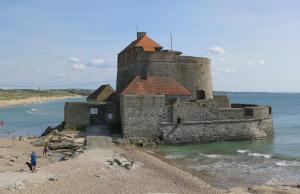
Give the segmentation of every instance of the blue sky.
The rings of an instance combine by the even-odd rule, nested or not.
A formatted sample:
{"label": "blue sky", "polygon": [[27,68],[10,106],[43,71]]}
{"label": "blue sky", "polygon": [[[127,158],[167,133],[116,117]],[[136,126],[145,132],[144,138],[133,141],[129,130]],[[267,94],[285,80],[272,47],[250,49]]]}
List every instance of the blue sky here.
{"label": "blue sky", "polygon": [[211,57],[215,90],[235,91],[300,92],[300,1],[294,0],[195,0],[150,0],[122,0],[99,1],[93,0],[53,0],[49,1],[31,0],[22,1],[12,0],[0,0],[0,88],[24,87],[59,88],[77,87],[95,89],[99,84],[108,83],[115,84],[116,74],[116,54],[129,44],[136,36],[136,25],[139,31],[144,31],[166,49],[170,48],[169,32],[173,33],[173,49],[182,51],[186,55]]}

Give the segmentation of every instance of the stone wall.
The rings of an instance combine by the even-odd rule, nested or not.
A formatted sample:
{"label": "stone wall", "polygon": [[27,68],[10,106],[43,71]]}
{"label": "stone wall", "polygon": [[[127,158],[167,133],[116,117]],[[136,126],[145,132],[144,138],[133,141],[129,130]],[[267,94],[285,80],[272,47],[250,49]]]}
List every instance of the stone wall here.
{"label": "stone wall", "polygon": [[248,140],[266,138],[264,137],[272,136],[274,131],[273,126],[272,118],[268,118],[264,119],[256,119],[234,120],[215,121],[199,122],[193,122],[185,123],[178,125],[166,125],[161,128],[163,135],[163,141],[169,144],[180,144],[201,143],[205,143],[217,141]]}
{"label": "stone wall", "polygon": [[176,102],[173,106],[173,121],[177,122],[178,117],[179,118],[184,121],[197,121],[210,120],[218,118],[218,112],[216,108],[216,103],[212,100],[198,100],[194,102]]}
{"label": "stone wall", "polygon": [[169,76],[178,82],[183,86],[192,92],[193,98],[196,98],[196,94],[197,90],[203,90],[205,93],[206,99],[213,99],[213,92],[210,59],[206,58],[185,56],[180,56],[174,52],[136,52],[134,55],[134,59],[131,64],[118,65],[117,82],[117,93],[119,93],[133,80],[135,76]]}
{"label": "stone wall", "polygon": [[[106,104],[102,103],[89,103],[89,107],[87,108],[89,108],[90,120],[90,124],[93,125],[105,124],[105,112]],[[91,113],[91,109],[95,109],[96,113],[95,111],[92,115]]]}
{"label": "stone wall", "polygon": [[131,94],[129,95],[120,95],[120,113],[122,129],[122,132],[125,137],[146,137],[144,138],[158,137],[161,135],[159,131],[159,123],[160,123],[164,113],[165,95],[154,95],[140,96]]}
{"label": "stone wall", "polygon": [[113,104],[114,103],[105,104],[101,103],[101,104],[97,103],[81,102],[66,102],[65,105],[64,111],[65,125],[66,128],[74,128],[72,129],[83,127],[90,125],[94,125],[105,124],[109,125],[113,123],[119,122],[120,117],[119,119],[118,109],[117,105]]}
{"label": "stone wall", "polygon": [[214,95],[213,100],[214,98],[214,102],[215,100],[219,108],[230,108],[231,106],[230,101],[228,97],[229,96],[223,95]]}
{"label": "stone wall", "polygon": [[70,128],[75,129],[81,127],[88,126],[90,123],[89,104],[84,102],[66,102],[65,105],[64,110],[64,114],[65,128]]}

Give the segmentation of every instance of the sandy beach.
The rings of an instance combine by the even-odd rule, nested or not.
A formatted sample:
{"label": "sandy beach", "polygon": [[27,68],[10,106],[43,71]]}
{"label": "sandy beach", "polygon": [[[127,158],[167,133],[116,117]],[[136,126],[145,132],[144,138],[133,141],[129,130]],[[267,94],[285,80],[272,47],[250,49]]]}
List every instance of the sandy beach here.
{"label": "sandy beach", "polygon": [[70,98],[78,98],[83,96],[75,95],[77,96],[67,96],[49,97],[33,97],[24,99],[12,100],[0,100],[0,108],[3,107],[18,105],[27,104],[37,103],[46,102],[53,100],[65,99]]}
{"label": "sandy beach", "polygon": [[[152,156],[144,152],[134,148],[118,147],[114,147],[110,149],[97,149],[89,150],[74,159],[61,162],[50,162],[43,158],[38,159],[38,172],[31,174],[28,169],[20,173],[20,169],[27,167],[21,164],[28,160],[31,150],[36,150],[40,156],[40,149],[30,145],[30,140],[26,140],[21,142],[15,142],[13,147],[10,139],[2,139],[0,141],[0,153],[16,155],[17,158],[13,167],[7,165],[8,159],[0,158],[2,168],[0,174],[0,193],[13,193],[18,191],[18,193],[100,193],[192,193],[223,193],[222,191],[212,187],[199,179],[175,167],[171,166]],[[114,153],[118,153],[123,157],[129,160],[139,161],[142,165],[134,169],[130,170],[117,166],[109,166],[107,161]],[[49,177],[55,177],[56,181],[48,181]],[[16,185],[21,185],[21,190],[14,189]]]}
{"label": "sandy beach", "polygon": [[[77,194],[84,193],[151,193],[203,193],[207,194],[214,193],[229,193],[233,194],[244,193],[299,193],[300,189],[296,188],[283,186],[260,186],[248,188],[239,187],[227,191],[213,187],[198,178],[155,157],[146,151],[130,146],[113,146],[107,149],[100,148],[88,150],[74,159],[58,162],[50,161],[49,158],[38,158],[38,171],[35,173],[31,173],[24,163],[29,160],[29,155],[32,150],[36,151],[40,157],[42,148],[31,146],[31,140],[16,141],[14,142],[9,138],[0,138],[0,193],[16,193],[35,194],[44,193],[48,194],[61,193],[73,193]],[[130,161],[135,161],[139,163],[139,167],[129,170],[117,165],[109,165],[107,161],[116,153]]]}

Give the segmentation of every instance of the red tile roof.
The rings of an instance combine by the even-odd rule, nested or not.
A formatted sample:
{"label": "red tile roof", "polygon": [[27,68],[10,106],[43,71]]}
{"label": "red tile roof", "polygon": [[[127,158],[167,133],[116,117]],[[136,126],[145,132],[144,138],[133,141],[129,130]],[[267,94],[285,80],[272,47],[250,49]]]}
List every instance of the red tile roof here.
{"label": "red tile roof", "polygon": [[169,77],[148,76],[148,77],[144,79],[139,76],[137,76],[122,92],[122,94],[136,94],[140,95],[149,94],[156,94],[177,95],[191,95],[191,92],[186,89],[173,79]]}
{"label": "red tile roof", "polygon": [[121,53],[126,51],[134,47],[142,47],[143,49],[143,51],[155,51],[156,49],[160,49],[163,47],[161,46],[153,40],[146,35],[143,36],[135,40],[129,44],[126,48],[121,51]]}

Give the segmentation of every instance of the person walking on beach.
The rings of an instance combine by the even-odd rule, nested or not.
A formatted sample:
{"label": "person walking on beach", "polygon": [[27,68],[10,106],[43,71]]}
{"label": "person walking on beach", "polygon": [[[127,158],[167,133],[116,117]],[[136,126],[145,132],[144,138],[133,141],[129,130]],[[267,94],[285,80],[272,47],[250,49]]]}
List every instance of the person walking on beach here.
{"label": "person walking on beach", "polygon": [[46,144],[43,149],[43,155],[46,159],[47,155],[48,149]]}
{"label": "person walking on beach", "polygon": [[37,156],[35,152],[33,150],[31,154],[31,158],[32,172],[31,170],[32,173],[36,172],[37,158]]}

